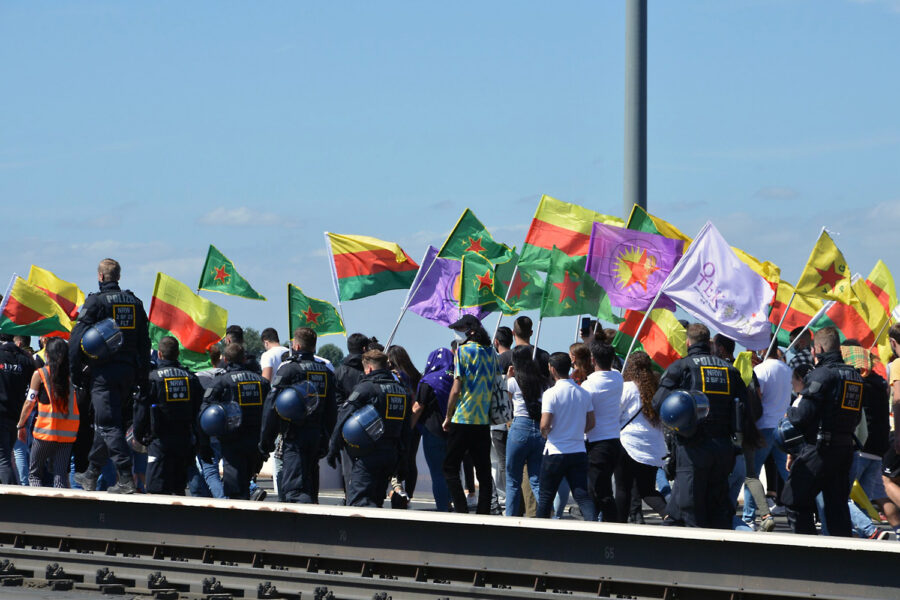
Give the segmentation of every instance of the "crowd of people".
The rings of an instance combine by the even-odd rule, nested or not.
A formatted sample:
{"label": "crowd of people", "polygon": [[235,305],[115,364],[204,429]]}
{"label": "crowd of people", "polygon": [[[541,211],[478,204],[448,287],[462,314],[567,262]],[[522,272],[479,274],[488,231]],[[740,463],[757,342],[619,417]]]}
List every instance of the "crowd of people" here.
{"label": "crowd of people", "polygon": [[[58,337],[41,338],[41,350],[32,356],[27,338],[0,334],[0,479],[1,483],[101,490],[262,500],[266,493],[254,480],[267,460],[274,456],[274,487],[281,502],[318,503],[321,460],[340,472],[346,505],[407,508],[416,491],[416,456],[422,446],[437,511],[560,518],[566,510],[584,520],[644,523],[644,503],[667,525],[772,531],[780,511],[796,533],[824,533],[886,540],[891,534],[850,498],[851,483],[857,480],[876,511],[900,538],[900,437],[891,433],[891,395],[900,402],[900,362],[891,363],[889,383],[873,371],[870,353],[853,340],[841,340],[834,328],[791,332],[793,346],[786,356],[778,347],[750,354],[752,369],[736,367],[734,342],[699,323],[686,324],[687,355],[661,373],[644,351],[619,357],[611,344],[615,331],[584,324],[579,342],[553,354],[531,344],[532,320],[522,315],[490,336],[477,318],[466,314],[450,326],[453,342],[430,353],[421,373],[403,346],[384,347],[361,332],[347,336],[348,355],[336,366],[316,354],[317,336],[311,328],[299,327],[286,348],[273,327],[261,332],[265,350],[259,358],[246,354],[241,327],[230,326],[222,343],[209,349],[212,368],[195,373],[180,364],[178,339],[163,335],[152,349],[143,304],[132,292],[119,288],[120,265],[107,258],[98,267],[99,292],[88,296],[68,342]],[[106,354],[89,350],[107,318],[117,325],[104,342],[117,338]],[[891,347],[900,355],[900,323],[889,328]],[[735,509],[742,488],[743,514]],[[758,478],[765,467],[767,487]]]}

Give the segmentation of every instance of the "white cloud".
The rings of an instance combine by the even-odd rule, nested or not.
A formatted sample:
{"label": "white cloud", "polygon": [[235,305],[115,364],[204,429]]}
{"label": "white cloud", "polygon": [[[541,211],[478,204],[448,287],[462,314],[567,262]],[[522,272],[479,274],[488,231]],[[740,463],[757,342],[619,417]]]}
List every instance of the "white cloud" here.
{"label": "white cloud", "polygon": [[190,258],[173,258],[147,261],[136,266],[137,274],[144,280],[155,277],[157,272],[162,272],[193,286],[195,281],[197,281],[203,267],[203,258],[197,257]]}
{"label": "white cloud", "polygon": [[243,206],[234,208],[226,208],[222,207],[216,208],[202,215],[197,220],[198,224],[210,226],[244,227],[253,226],[270,226],[293,227],[297,224],[293,219],[284,217],[275,213],[256,210]]}
{"label": "white cloud", "polygon": [[[497,242],[498,241],[504,242],[503,237],[510,237],[524,234],[530,226],[530,221],[526,224],[499,225],[493,226],[485,226]],[[511,245],[517,245],[517,242],[512,242]]]}

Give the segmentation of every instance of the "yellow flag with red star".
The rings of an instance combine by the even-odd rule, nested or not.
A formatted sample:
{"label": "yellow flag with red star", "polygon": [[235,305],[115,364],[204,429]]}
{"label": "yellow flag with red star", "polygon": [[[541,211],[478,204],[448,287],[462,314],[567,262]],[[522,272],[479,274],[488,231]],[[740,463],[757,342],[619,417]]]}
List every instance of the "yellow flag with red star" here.
{"label": "yellow flag with red star", "polygon": [[333,305],[326,301],[306,296],[300,288],[289,283],[288,288],[289,320],[289,330],[292,334],[299,327],[309,327],[319,335],[341,334],[345,332],[344,324],[338,312]]}
{"label": "yellow flag with red star", "polygon": [[813,249],[796,287],[796,293],[802,295],[837,301],[842,303],[849,304],[851,299],[851,272],[842,254],[826,230],[823,230]]}

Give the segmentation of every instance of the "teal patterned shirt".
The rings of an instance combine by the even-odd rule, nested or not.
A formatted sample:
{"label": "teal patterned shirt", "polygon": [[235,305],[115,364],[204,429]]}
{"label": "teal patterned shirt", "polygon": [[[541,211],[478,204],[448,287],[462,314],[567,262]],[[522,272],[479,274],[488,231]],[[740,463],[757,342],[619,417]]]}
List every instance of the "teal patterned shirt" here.
{"label": "teal patterned shirt", "polygon": [[499,366],[497,354],[491,346],[486,347],[474,342],[469,342],[457,347],[454,376],[461,381],[462,387],[459,399],[451,421],[458,424],[483,425],[489,425],[490,405],[494,378]]}

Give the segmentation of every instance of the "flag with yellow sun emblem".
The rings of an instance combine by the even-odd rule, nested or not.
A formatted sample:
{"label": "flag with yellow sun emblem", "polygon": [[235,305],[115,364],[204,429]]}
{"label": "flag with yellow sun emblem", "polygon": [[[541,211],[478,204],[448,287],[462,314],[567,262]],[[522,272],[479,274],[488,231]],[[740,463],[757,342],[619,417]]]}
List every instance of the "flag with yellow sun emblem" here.
{"label": "flag with yellow sun emblem", "polygon": [[[682,255],[684,241],[655,234],[594,223],[587,257],[586,270],[607,293],[612,305],[632,310],[647,310],[661,286]],[[655,306],[674,310],[675,304],[662,296]]]}

